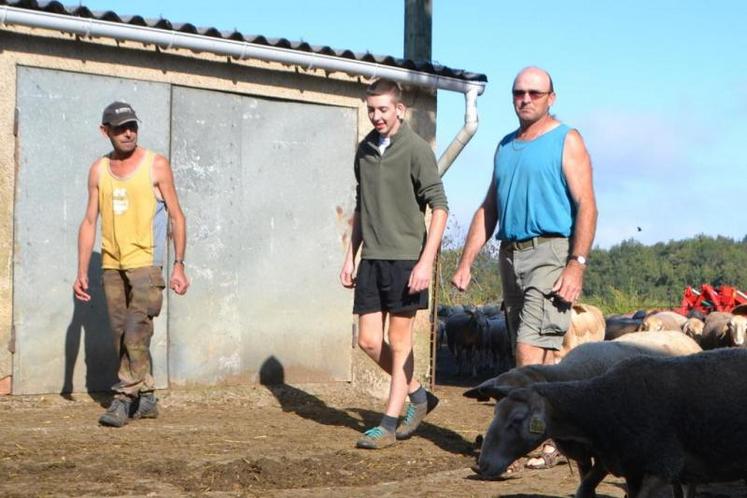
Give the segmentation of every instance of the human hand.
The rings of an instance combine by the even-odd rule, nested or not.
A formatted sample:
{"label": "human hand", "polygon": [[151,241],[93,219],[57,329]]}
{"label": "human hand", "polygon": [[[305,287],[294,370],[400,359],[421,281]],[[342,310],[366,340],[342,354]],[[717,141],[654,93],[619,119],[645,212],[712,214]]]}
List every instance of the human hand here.
{"label": "human hand", "polygon": [[170,288],[175,291],[179,295],[185,295],[190,284],[190,283],[186,275],[182,264],[175,264],[172,271],[170,281]]}
{"label": "human hand", "polygon": [[87,302],[91,300],[91,295],[87,292],[89,285],[88,281],[88,277],[84,275],[79,275],[76,279],[73,285],[73,289],[75,297],[80,301]]}
{"label": "human hand", "polygon": [[339,276],[340,281],[344,288],[353,288],[355,285],[355,278],[354,276],[355,266],[353,262],[346,259]]}
{"label": "human hand", "polygon": [[553,287],[552,292],[561,299],[566,302],[572,304],[577,301],[580,296],[582,289],[584,268],[579,264],[575,262],[570,262],[563,270],[563,271]]}
{"label": "human hand", "polygon": [[451,284],[460,291],[466,291],[470,283],[471,279],[471,272],[470,268],[463,268],[459,267],[452,277]]}
{"label": "human hand", "polygon": [[433,269],[432,263],[422,261],[418,261],[411,271],[408,283],[409,293],[411,294],[415,294],[424,290],[429,287]]}

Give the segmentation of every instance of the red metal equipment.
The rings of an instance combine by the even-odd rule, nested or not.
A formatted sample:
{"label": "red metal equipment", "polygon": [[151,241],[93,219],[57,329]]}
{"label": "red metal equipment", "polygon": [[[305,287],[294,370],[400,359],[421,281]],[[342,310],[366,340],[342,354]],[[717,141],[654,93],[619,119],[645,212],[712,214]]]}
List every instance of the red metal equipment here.
{"label": "red metal equipment", "polygon": [[676,311],[686,316],[690,311],[695,310],[705,314],[715,311],[725,311],[729,312],[743,305],[747,306],[747,294],[731,286],[722,285],[716,289],[708,284],[702,284],[699,292],[690,286],[685,289],[680,307]]}

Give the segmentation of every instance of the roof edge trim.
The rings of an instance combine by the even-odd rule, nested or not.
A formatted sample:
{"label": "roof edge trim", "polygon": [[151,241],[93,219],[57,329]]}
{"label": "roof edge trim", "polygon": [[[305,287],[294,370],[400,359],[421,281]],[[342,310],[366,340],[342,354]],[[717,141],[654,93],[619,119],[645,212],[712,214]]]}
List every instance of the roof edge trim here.
{"label": "roof edge trim", "polygon": [[166,49],[178,48],[229,56],[240,59],[251,58],[298,66],[302,68],[323,70],[373,78],[383,77],[409,85],[465,93],[472,91],[481,96],[487,83],[480,81],[470,81],[365,61],[271,46],[265,46],[243,41],[231,40],[169,30],[125,24],[91,18],[80,18],[67,15],[29,10],[5,5],[0,7],[0,26],[10,24],[61,31],[88,37],[102,37],[125,41],[132,41],[153,44]]}

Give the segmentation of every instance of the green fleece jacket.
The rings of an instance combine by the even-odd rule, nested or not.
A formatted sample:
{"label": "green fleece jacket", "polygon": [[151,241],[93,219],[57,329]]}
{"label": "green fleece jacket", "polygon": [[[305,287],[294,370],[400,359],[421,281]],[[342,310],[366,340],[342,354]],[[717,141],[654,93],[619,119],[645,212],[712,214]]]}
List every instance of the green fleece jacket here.
{"label": "green fleece jacket", "polygon": [[356,199],[356,211],[360,212],[361,229],[363,244],[362,259],[411,260],[419,259],[427,234],[424,219],[425,206],[429,205],[433,209],[439,208],[448,211],[447,200],[439,174],[434,154],[429,144],[414,132],[405,121],[401,125],[382,156],[379,152],[378,144],[379,134],[374,129],[359,145],[356,153],[354,168],[357,182]]}

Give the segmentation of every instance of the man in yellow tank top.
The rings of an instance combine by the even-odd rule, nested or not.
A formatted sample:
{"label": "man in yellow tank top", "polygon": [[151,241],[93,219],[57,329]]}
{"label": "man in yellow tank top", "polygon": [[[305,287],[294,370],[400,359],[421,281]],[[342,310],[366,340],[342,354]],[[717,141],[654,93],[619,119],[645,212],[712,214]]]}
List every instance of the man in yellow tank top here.
{"label": "man in yellow tank top", "polygon": [[74,287],[75,298],[85,302],[90,301],[88,271],[97,229],[97,218],[101,215],[103,286],[116,349],[119,356],[118,383],[113,386],[115,396],[110,406],[98,421],[103,425],[121,427],[130,419],[155,418],[158,413],[149,347],[153,331],[153,319],[160,313],[165,285],[162,272],[166,251],[167,227],[171,222],[175,258],[169,287],[180,295],[185,294],[189,285],[184,268],[184,256],[186,245],[186,222],[177,197],[172,170],[167,159],[137,145],[139,120],[131,106],[123,102],[113,102],[103,111],[101,131],[111,142],[113,151],[95,161],[90,168],[88,180],[88,203],[78,236],[78,272]]}

